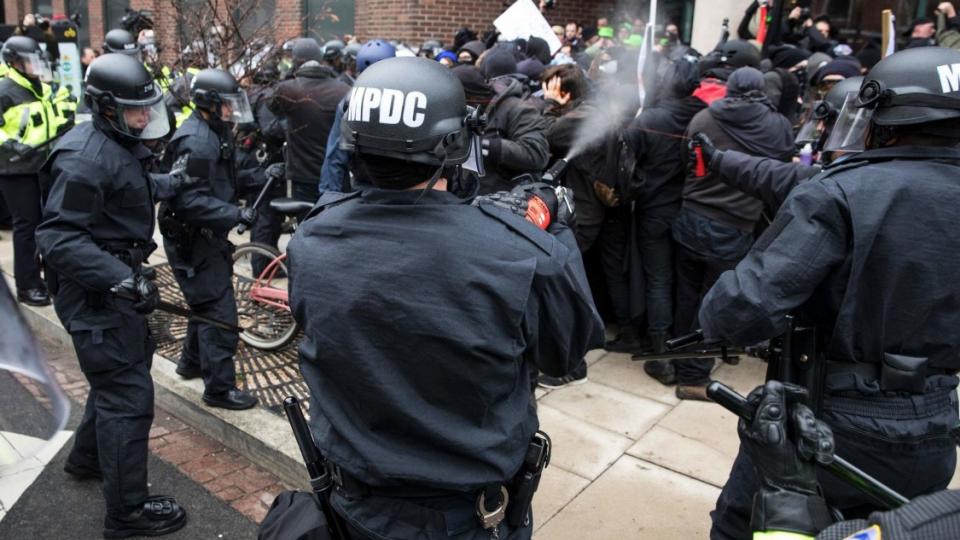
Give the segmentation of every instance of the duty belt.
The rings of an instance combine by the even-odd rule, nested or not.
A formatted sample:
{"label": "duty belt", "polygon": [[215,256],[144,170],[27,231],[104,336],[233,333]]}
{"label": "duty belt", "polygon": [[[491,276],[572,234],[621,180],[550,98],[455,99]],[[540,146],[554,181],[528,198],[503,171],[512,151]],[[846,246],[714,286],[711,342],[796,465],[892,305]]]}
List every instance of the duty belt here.
{"label": "duty belt", "polygon": [[157,247],[153,241],[147,242],[136,242],[129,244],[106,245],[102,248],[125,264],[134,269],[138,269],[146,261],[149,256]]}
{"label": "duty belt", "polygon": [[[923,394],[926,378],[941,375],[955,375],[958,370],[928,366],[926,359],[916,359],[924,362],[919,362],[919,366],[912,370],[902,365],[895,365],[891,360],[880,363],[850,362],[827,362],[826,367],[827,385],[828,389],[836,390],[837,386],[848,387],[844,382],[845,378],[850,379],[849,389],[854,389],[856,385],[853,379],[859,378],[866,382],[878,382],[882,391],[905,392],[913,394]],[[910,358],[891,355],[887,355],[887,358]]]}

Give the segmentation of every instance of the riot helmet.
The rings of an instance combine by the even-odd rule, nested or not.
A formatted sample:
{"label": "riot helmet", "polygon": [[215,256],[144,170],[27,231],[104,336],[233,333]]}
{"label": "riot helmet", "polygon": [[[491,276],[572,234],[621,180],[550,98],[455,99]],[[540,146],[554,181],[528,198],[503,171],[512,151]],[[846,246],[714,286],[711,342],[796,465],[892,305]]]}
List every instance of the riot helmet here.
{"label": "riot helmet", "polygon": [[139,61],[142,61],[140,47],[137,41],[131,33],[123,29],[112,29],[105,35],[104,40],[103,49],[105,53],[117,53],[131,56],[135,58]]}
{"label": "riot helmet", "polygon": [[191,99],[197,108],[209,113],[213,119],[226,123],[241,124],[253,121],[253,113],[246,94],[232,75],[228,72],[220,69],[209,68],[201,71],[192,78],[190,91]]}
{"label": "riot helmet", "polygon": [[96,58],[89,66],[86,72],[84,98],[91,111],[109,123],[113,130],[122,136],[138,140],[149,140],[158,139],[166,135],[171,129],[166,107],[163,102],[163,93],[143,64],[130,56],[113,53],[109,53]]}
{"label": "riot helmet", "polygon": [[356,61],[356,59],[362,46],[360,43],[353,42],[349,44],[343,49],[343,53],[346,58]]}
{"label": "riot helmet", "polygon": [[323,50],[313,38],[302,38],[297,40],[292,49],[292,59],[294,72],[303,64],[312,60],[320,62],[323,61],[324,55]]}
{"label": "riot helmet", "polygon": [[415,57],[387,58],[371,66],[358,77],[349,97],[349,105],[344,117],[344,146],[357,152],[358,156],[376,156],[439,167],[463,164],[469,158],[473,143],[471,117],[461,83],[448,69],[433,61]]}
{"label": "riot helmet", "polygon": [[892,138],[898,128],[910,127],[912,131],[938,137],[960,138],[960,127],[955,119],[960,118],[960,51],[941,47],[926,47],[900,51],[880,61],[865,78],[857,94],[847,96],[832,133],[826,144],[827,150],[863,151],[866,147],[868,139],[881,147]]}
{"label": "riot helmet", "polygon": [[324,61],[331,63],[340,59],[344,52],[346,45],[342,40],[336,39],[327,42],[323,45],[322,52],[322,56]]}
{"label": "riot helmet", "polygon": [[417,56],[433,59],[442,51],[443,45],[439,40],[426,40],[421,46],[418,51]]}
{"label": "riot helmet", "polygon": [[19,72],[26,77],[46,81],[52,80],[52,74],[41,49],[34,39],[24,36],[11,36],[3,45],[0,55],[5,63]]}
{"label": "riot helmet", "polygon": [[370,66],[379,61],[396,56],[396,48],[392,45],[384,40],[378,39],[373,39],[362,45],[357,55],[356,62],[356,70],[358,74],[361,73]]}
{"label": "riot helmet", "polygon": [[808,143],[816,144],[815,150],[821,149],[833,126],[836,121],[848,95],[858,93],[864,78],[861,76],[844,79],[835,84],[822,100],[816,101],[808,113],[808,117],[799,131],[795,141],[799,147]]}

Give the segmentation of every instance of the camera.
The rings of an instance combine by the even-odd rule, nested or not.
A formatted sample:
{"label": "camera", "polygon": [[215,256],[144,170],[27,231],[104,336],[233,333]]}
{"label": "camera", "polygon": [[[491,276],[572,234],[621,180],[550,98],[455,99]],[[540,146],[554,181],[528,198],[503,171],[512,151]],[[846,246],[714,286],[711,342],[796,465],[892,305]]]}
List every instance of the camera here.
{"label": "camera", "polygon": [[556,7],[558,3],[559,0],[544,0],[543,3],[544,8],[548,9],[552,9]]}

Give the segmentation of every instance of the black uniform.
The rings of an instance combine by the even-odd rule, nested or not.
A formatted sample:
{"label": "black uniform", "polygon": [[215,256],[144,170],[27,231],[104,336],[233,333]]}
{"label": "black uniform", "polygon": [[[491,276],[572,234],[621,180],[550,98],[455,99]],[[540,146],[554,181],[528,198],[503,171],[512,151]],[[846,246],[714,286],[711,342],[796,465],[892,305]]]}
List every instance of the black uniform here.
{"label": "black uniform", "polygon": [[724,150],[711,164],[719,179],[728,185],[763,202],[766,209],[774,215],[789,194],[797,185],[814,177],[823,170],[818,166],[810,166],[768,158],[754,156],[733,150]]}
{"label": "black uniform", "polygon": [[[500,208],[467,206],[449,192],[368,189],[348,195],[326,193],[291,242],[288,251],[291,274],[290,293],[294,317],[303,325],[305,337],[300,349],[302,371],[311,394],[311,428],[325,456],[357,484],[370,488],[364,497],[344,486],[332,498],[333,504],[362,535],[354,538],[412,537],[425,538],[490,538],[475,515],[478,491],[492,484],[504,484],[518,471],[529,440],[538,427],[526,359],[550,375],[563,376],[579,363],[586,351],[602,343],[603,329],[590,294],[572,232],[557,224],[553,236]],[[532,526],[509,532],[505,522],[500,526],[501,538],[529,538]]]}
{"label": "black uniform", "polygon": [[71,335],[81,367],[91,387],[69,462],[102,472],[108,516],[124,514],[137,509],[147,497],[147,469],[148,435],[153,417],[153,387],[150,370],[154,345],[144,316],[133,311],[131,302],[114,298],[109,292],[110,288],[130,276],[154,248],[154,192],[142,163],[153,154],[141,144],[122,143],[108,135],[112,131],[102,127],[99,115],[94,120],[77,126],[57,143],[46,166],[54,179],[42,222],[37,231],[37,242],[51,273],[56,273],[55,308],[59,318]]}
{"label": "black uniform", "polygon": [[[238,222],[240,210],[235,204],[239,192],[252,190],[264,182],[261,169],[236,170],[232,138],[229,134],[222,138],[200,115],[194,114],[176,131],[165,152],[174,160],[187,153],[191,160],[207,160],[209,173],[204,183],[173,198],[162,213],[161,231],[164,235],[164,249],[185,298],[193,311],[210,318],[237,325],[237,312],[232,281],[232,245],[227,238],[228,233]],[[180,362],[186,368],[200,366],[207,394],[219,394],[235,387],[235,370],[233,359],[239,337],[235,332],[190,320]]]}
{"label": "black uniform", "polygon": [[[722,275],[705,298],[698,318],[707,339],[721,338],[735,344],[755,343],[784,331],[785,315],[798,310],[801,324],[817,326],[828,373],[822,415],[835,432],[838,454],[909,498],[945,488],[954,472],[957,451],[948,431],[958,424],[955,371],[960,368],[958,326],[960,322],[960,236],[954,233],[960,214],[955,202],[960,195],[960,149],[925,147],[896,147],[863,152],[827,169],[823,174],[796,187],[781,208],[774,222],[735,269]],[[741,452],[715,510],[712,538],[743,538],[748,535],[751,498],[758,485],[751,463]],[[846,518],[864,517],[876,508],[857,491],[826,476],[820,479],[829,503],[843,511]],[[927,358],[925,372],[904,367]]]}

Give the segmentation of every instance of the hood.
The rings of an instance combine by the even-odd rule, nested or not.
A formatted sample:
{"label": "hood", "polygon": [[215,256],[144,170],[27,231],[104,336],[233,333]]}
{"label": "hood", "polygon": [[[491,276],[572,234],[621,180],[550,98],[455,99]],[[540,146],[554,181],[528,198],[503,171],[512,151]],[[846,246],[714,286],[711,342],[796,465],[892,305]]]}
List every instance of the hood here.
{"label": "hood", "polygon": [[775,110],[764,94],[755,90],[755,80],[750,73],[745,77],[732,77],[730,82],[736,84],[736,93],[728,84],[728,96],[716,101],[709,105],[710,114],[724,133],[753,154],[780,159],[787,159],[795,152],[793,134],[789,121]]}

